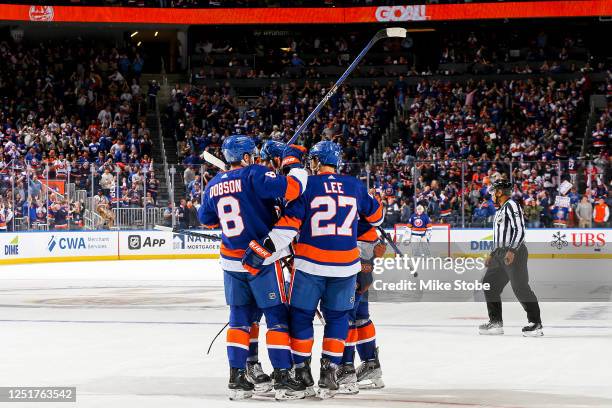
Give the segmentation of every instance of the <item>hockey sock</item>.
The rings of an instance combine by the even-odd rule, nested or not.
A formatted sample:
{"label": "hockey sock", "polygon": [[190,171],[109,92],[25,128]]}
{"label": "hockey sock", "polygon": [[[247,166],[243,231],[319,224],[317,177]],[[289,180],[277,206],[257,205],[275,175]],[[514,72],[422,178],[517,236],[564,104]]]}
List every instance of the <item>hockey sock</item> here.
{"label": "hockey sock", "polygon": [[259,361],[258,356],[258,347],[259,327],[259,323],[255,322],[251,324],[250,335],[250,340],[249,351],[247,360],[250,362],[255,362]]}
{"label": "hockey sock", "polygon": [[227,351],[230,367],[243,369],[246,367],[246,363],[249,352],[252,309],[253,305],[247,305],[235,306],[231,305],[230,310],[229,327],[226,334],[227,344]]}
{"label": "hockey sock", "polygon": [[324,335],[322,351],[322,357],[327,358],[333,363],[337,365],[341,363],[344,351],[344,344],[349,332],[348,311],[335,311],[323,308],[323,314],[325,321]]}
{"label": "hockey sock", "polygon": [[266,340],[269,358],[271,363],[274,368],[286,369],[291,368],[292,364],[288,321],[289,315],[286,304],[280,304],[272,307],[263,309],[266,320],[267,327]]}
{"label": "hockey sock", "polygon": [[356,347],[361,360],[362,361],[371,360],[375,358],[376,346],[376,334],[374,325],[370,319],[363,319],[356,322],[358,337]]}
{"label": "hockey sock", "polygon": [[290,330],[291,338],[291,349],[293,361],[297,366],[301,366],[307,359],[311,357],[313,344],[313,333],[314,335],[313,321],[316,310],[306,310],[294,307],[290,307],[290,312],[291,326]]}
{"label": "hockey sock", "polygon": [[258,346],[259,330],[259,326],[263,313],[258,307],[254,312],[250,331],[250,342],[248,358],[248,362],[255,362],[259,361],[258,356]]}
{"label": "hockey sock", "polygon": [[355,346],[357,342],[358,338],[358,332],[354,322],[351,321],[349,324],[349,329],[347,337],[345,341],[344,352],[343,351],[342,363],[354,363]]}

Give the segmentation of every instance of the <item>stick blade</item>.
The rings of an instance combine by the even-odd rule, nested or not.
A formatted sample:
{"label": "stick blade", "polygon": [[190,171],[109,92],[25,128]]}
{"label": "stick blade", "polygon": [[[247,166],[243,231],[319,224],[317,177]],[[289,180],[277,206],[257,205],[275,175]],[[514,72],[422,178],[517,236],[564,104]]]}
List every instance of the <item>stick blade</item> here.
{"label": "stick blade", "polygon": [[405,28],[399,27],[390,27],[392,28],[387,28],[385,29],[386,33],[386,37],[391,38],[406,38],[407,34],[407,30]]}
{"label": "stick blade", "polygon": [[204,151],[200,157],[202,158],[209,163],[222,170],[226,170],[226,166],[225,162],[213,155],[207,151]]}

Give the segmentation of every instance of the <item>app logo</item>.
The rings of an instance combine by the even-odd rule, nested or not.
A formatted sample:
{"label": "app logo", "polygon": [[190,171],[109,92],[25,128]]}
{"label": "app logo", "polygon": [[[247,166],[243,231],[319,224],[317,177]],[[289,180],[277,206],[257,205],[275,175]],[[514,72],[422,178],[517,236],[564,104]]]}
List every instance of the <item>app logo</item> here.
{"label": "app logo", "polygon": [[128,248],[131,250],[136,250],[141,249],[141,236],[139,235],[129,235],[128,238]]}

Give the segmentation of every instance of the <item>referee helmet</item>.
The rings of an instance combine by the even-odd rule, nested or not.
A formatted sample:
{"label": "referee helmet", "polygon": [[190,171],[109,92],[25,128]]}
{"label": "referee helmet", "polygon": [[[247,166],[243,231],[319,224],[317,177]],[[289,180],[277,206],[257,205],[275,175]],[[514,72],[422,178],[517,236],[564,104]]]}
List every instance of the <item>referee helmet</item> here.
{"label": "referee helmet", "polygon": [[491,188],[492,191],[502,191],[504,195],[510,195],[512,191],[512,183],[506,179],[504,178],[500,178],[498,179],[492,183]]}

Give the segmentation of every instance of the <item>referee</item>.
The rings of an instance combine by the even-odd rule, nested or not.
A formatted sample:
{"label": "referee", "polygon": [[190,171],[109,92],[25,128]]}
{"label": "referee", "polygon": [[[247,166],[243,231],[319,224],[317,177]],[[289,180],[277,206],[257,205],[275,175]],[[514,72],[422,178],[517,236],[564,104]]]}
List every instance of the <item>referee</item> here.
{"label": "referee", "polygon": [[498,179],[493,184],[494,201],[499,207],[495,214],[493,226],[494,243],[492,252],[487,259],[485,263],[487,267],[482,283],[489,283],[489,290],[484,290],[490,322],[479,326],[479,333],[485,335],[503,335],[502,305],[500,295],[509,281],[516,296],[527,314],[529,324],[522,329],[523,336],[535,337],[543,335],[538,300],[529,285],[527,264],[528,258],[528,251],[525,245],[525,228],[523,211],[520,205],[510,198],[512,185],[508,180]]}

